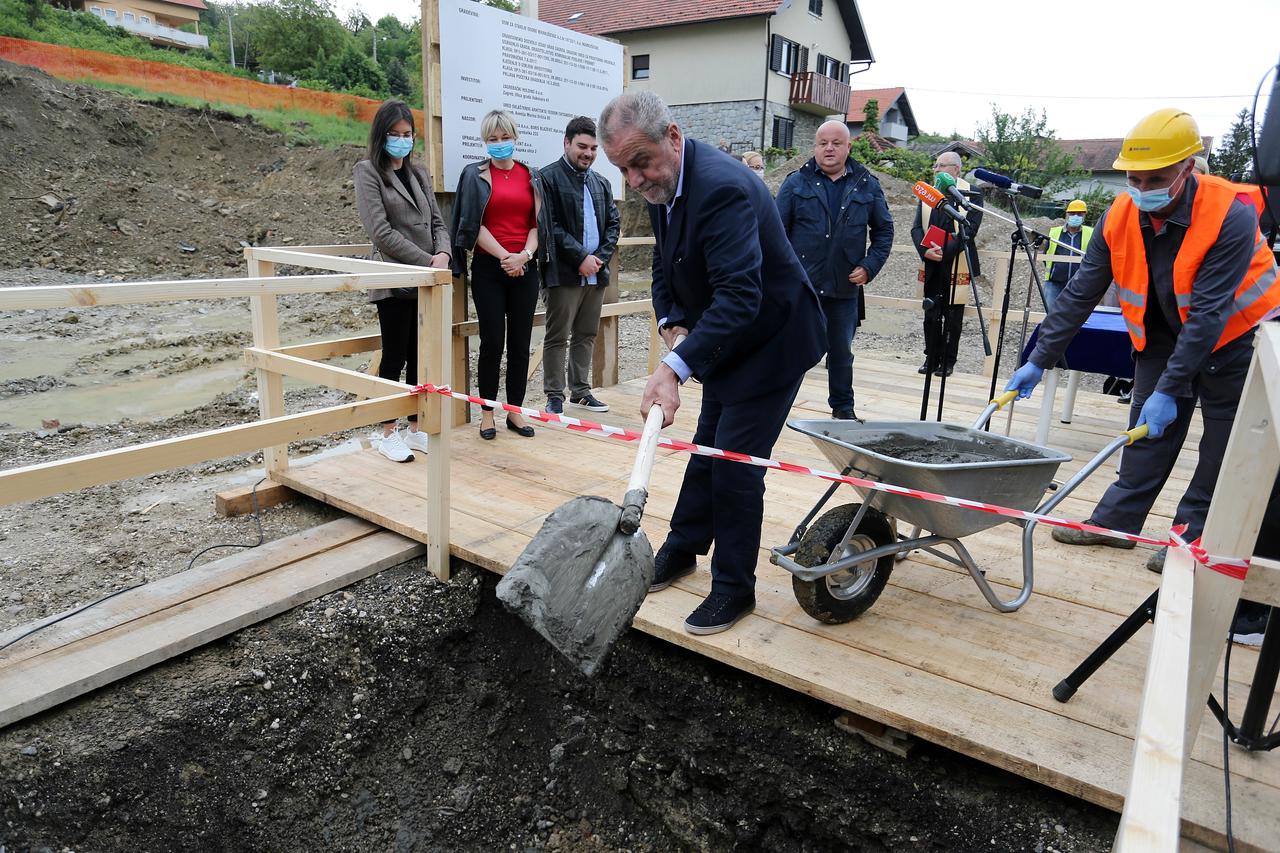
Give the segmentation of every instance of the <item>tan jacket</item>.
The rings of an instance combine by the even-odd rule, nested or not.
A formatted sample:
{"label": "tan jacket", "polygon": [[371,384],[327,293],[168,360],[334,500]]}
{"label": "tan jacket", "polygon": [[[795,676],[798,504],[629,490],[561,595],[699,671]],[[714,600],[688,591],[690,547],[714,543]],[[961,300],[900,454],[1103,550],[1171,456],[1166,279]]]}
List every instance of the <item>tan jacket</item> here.
{"label": "tan jacket", "polygon": [[[448,231],[434,197],[432,179],[425,169],[416,163],[411,163],[411,171],[414,177],[412,197],[406,190],[399,177],[392,171],[379,172],[370,160],[365,159],[356,164],[353,174],[358,215],[373,246],[375,259],[420,266],[430,266],[432,255],[442,252],[452,255]],[[374,302],[394,296],[390,289],[374,289],[369,292],[369,301]]]}

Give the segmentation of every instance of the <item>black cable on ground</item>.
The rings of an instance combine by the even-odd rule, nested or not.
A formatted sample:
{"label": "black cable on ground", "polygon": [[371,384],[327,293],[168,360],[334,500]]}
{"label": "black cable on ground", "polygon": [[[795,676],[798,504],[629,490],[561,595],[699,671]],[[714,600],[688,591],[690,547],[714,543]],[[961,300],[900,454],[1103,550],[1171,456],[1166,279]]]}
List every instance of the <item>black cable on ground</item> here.
{"label": "black cable on ground", "polygon": [[[0,646],[1,651],[42,630],[124,593],[138,588],[146,584],[145,575],[143,581],[113,592],[80,606],[49,621],[35,626]],[[266,477],[262,477],[251,489],[251,516],[257,525],[258,541],[254,543],[220,543],[205,548],[192,557],[187,567],[188,572],[199,557],[210,551],[222,548],[242,548],[251,549],[261,546],[265,540],[256,491]]]}

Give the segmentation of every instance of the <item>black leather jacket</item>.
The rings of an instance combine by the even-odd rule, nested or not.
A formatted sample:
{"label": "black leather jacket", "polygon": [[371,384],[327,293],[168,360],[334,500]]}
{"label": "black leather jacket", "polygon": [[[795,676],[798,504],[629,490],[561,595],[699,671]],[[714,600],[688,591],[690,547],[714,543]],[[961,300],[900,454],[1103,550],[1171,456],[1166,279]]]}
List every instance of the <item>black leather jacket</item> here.
{"label": "black leather jacket", "polygon": [[[454,274],[460,276],[467,272],[466,254],[474,249],[492,189],[489,171],[491,167],[489,159],[468,164],[460,177],[454,201],[449,243],[454,247],[450,266]],[[522,162],[529,169],[535,201],[538,236],[538,248],[534,258],[543,281],[554,279],[553,230],[548,206],[545,202],[542,182],[538,170]]]}

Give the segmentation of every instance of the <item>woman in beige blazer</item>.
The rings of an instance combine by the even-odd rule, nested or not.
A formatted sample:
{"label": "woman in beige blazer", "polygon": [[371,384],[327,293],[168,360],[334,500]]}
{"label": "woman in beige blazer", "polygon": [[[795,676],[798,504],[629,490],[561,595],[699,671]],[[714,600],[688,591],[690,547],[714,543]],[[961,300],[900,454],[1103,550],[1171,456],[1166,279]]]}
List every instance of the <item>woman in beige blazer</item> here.
{"label": "woman in beige blazer", "polygon": [[[368,143],[368,158],[357,163],[353,171],[358,214],[374,249],[374,259],[426,267],[449,268],[451,257],[449,235],[433,194],[433,179],[424,167],[411,161],[414,144],[414,117],[408,105],[393,99],[383,104],[373,118]],[[400,382],[402,371],[407,373],[404,382],[417,383],[417,291],[411,288],[369,290],[369,300],[377,308],[382,340],[382,354],[378,376]],[[410,415],[408,431],[399,433],[395,421],[385,422],[378,452],[396,462],[413,461],[413,451],[427,452],[427,436],[417,430],[416,416]]]}

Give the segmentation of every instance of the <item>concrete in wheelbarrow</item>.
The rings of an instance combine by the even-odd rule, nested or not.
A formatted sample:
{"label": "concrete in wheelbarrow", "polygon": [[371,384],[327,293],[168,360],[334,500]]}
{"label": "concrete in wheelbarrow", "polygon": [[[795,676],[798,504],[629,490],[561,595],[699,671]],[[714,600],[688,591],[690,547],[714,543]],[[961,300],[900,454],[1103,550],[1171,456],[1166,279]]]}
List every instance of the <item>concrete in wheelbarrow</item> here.
{"label": "concrete in wheelbarrow", "polygon": [[[633,622],[637,629],[877,721],[1117,811],[1127,780],[1150,629],[1146,627],[1064,705],[1053,700],[1050,689],[1159,584],[1143,566],[1149,552],[1063,546],[1041,528],[1036,535],[1036,595],[1016,614],[998,614],[989,608],[966,573],[924,554],[899,563],[881,599],[861,618],[842,625],[821,625],[803,614],[792,595],[790,575],[768,563],[766,547],[783,543],[823,490],[825,483],[795,475],[769,472],[755,612],[728,633],[698,638],[683,632],[682,622],[709,590],[708,561],[700,559],[698,572],[645,601]],[[620,495],[626,482],[635,447],[540,426],[535,440],[481,442],[472,428],[460,428],[453,437],[451,553],[496,572],[505,573],[554,509],[579,494]],[[425,467],[393,464],[367,451],[295,464],[278,479],[286,485],[420,541],[425,541]],[[1280,850],[1280,754],[1250,754],[1232,749],[1233,826],[1237,842]],[[1207,713],[1184,783],[1184,833],[1214,847],[1224,842],[1221,730]],[[920,386],[913,364],[858,360],[858,414],[870,420],[908,420],[918,414]],[[1075,457],[1058,472],[1065,478],[1120,430],[1126,410],[1110,397],[1080,393],[1073,425],[1055,425],[1050,443]],[[1006,598],[1021,572],[1021,529],[1004,523],[963,540]],[[687,457],[663,452],[653,474],[644,528],[655,549],[662,544]],[[1147,533],[1162,536],[1196,461],[1197,424],[1148,524]],[[948,380],[947,421],[970,424],[986,402],[986,379],[957,374]],[[599,420],[638,429],[642,380],[599,391],[612,410]],[[1063,516],[1084,519],[1115,473],[1109,462],[1059,508]],[[815,370],[803,384],[792,416],[803,419],[825,417],[826,376]],[[1241,709],[1257,658],[1256,650],[1236,646],[1232,656],[1230,705]],[[785,429],[774,456],[829,468],[810,440]],[[697,386],[682,388],[683,406],[667,435],[690,438],[699,404]],[[1038,406],[1016,406],[1012,436],[1032,439]],[[832,503],[854,501],[855,492],[842,486]]]}

